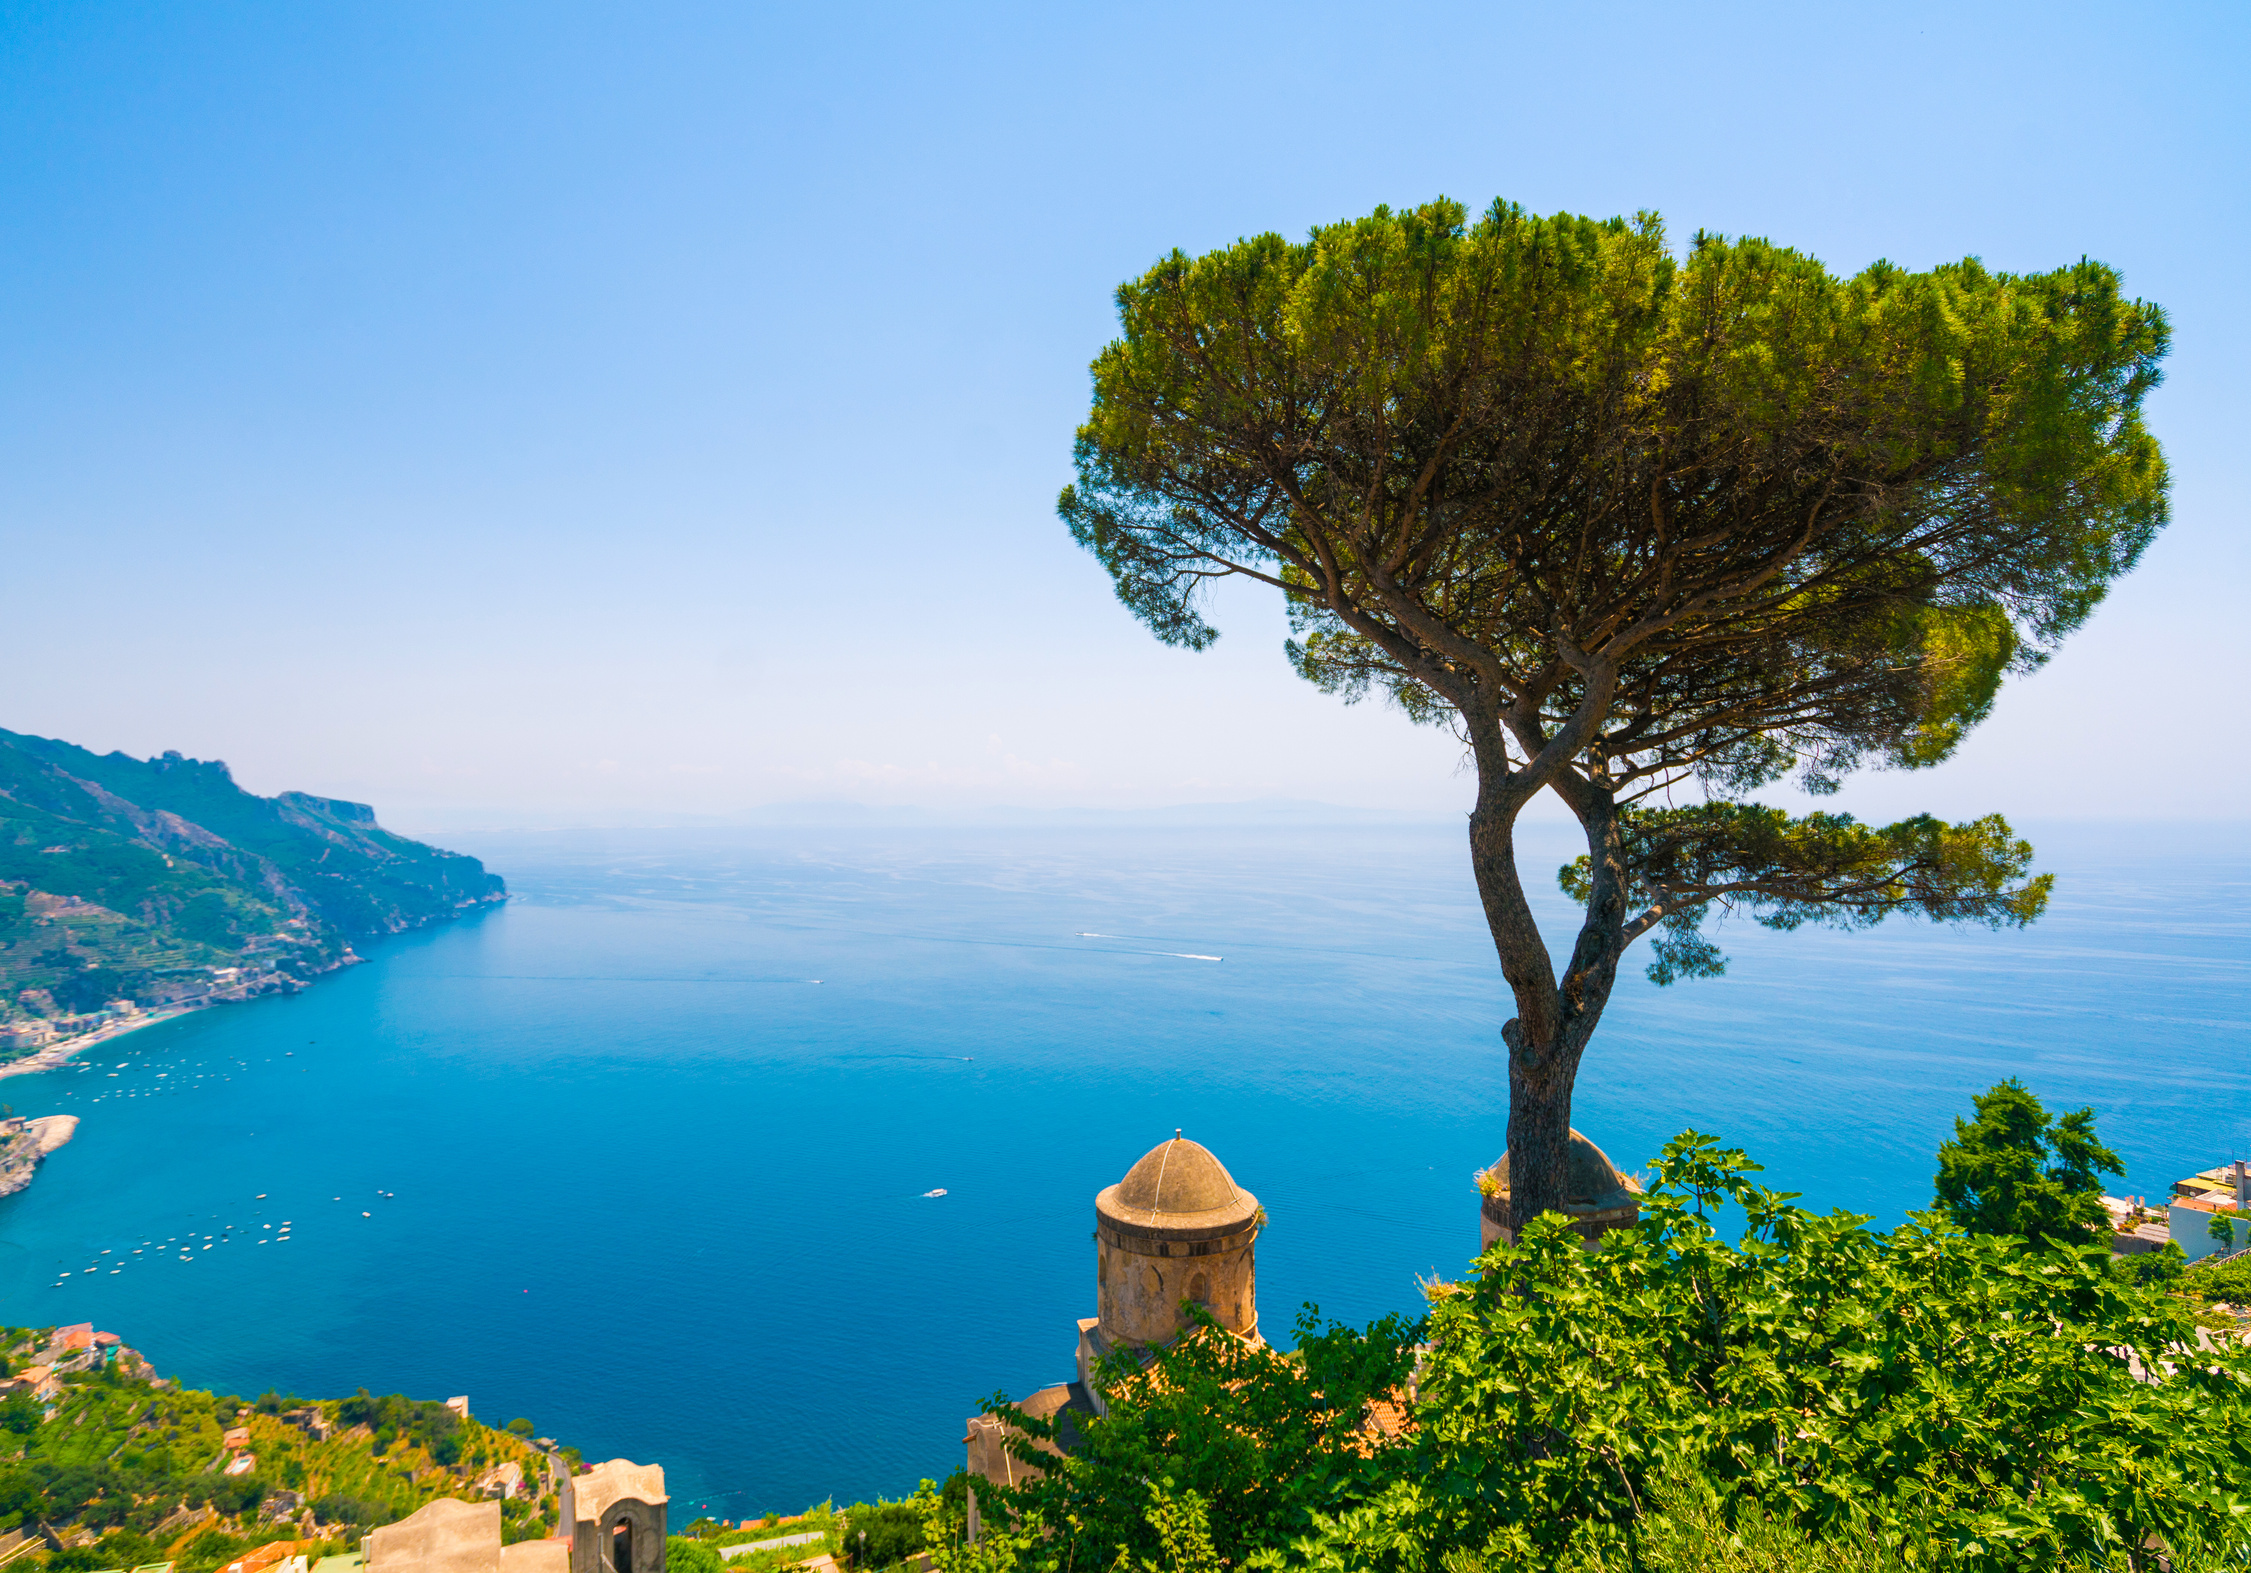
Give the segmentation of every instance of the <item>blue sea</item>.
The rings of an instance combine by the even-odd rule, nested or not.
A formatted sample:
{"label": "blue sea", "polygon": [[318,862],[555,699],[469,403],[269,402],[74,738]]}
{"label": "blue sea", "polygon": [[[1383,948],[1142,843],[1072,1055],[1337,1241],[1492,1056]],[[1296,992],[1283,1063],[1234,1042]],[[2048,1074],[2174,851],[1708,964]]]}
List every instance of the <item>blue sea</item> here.
{"label": "blue sea", "polygon": [[[740,831],[483,834],[441,838],[487,859],[515,892],[505,909],[366,947],[367,962],[294,996],[204,1013],[121,1038],[84,1066],[0,1082],[17,1113],[80,1115],[78,1138],[0,1210],[0,1316],[17,1325],[94,1320],[190,1384],[231,1392],[463,1394],[490,1423],[522,1416],[587,1453],[663,1463],[679,1519],[899,1494],[960,1464],[963,1421],[997,1388],[1019,1393],[1070,1374],[1077,1318],[1093,1308],[1092,1196],[1177,1127],[1212,1148],[1269,1210],[1259,1269],[1263,1325],[1283,1341],[1302,1301],[1350,1321],[1418,1306],[1417,1277],[1460,1272],[1477,1243],[1473,1173],[1504,1144],[1503,999],[1456,824],[1120,822],[982,828],[802,826]],[[1934,1150],[1977,1089],[2017,1074],[2054,1107],[2091,1103],[2130,1171],[2114,1190],[2161,1195],[2176,1176],[2251,1151],[2251,832],[2057,826],[2037,836],[2060,882],[2051,915],[2029,932],[1946,931],[1904,921],[1858,935],[1722,925],[1729,975],[1664,991],[1625,980],[1580,1078],[1574,1122],[1631,1169],[1688,1126],[1749,1148],[1776,1185],[1889,1222],[1928,1202]],[[1537,891],[1572,850],[1560,831],[1537,831],[1524,859]]]}

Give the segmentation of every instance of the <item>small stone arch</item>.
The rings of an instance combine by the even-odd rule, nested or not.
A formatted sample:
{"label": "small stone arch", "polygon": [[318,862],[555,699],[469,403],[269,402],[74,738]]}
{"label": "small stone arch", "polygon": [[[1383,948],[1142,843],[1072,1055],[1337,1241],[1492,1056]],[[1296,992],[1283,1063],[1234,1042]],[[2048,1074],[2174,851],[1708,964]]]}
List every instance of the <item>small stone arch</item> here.
{"label": "small stone arch", "polygon": [[580,1474],[564,1477],[564,1513],[570,1536],[570,1573],[665,1573],[667,1498],[661,1467],[616,1459]]}
{"label": "small stone arch", "polygon": [[590,1559],[596,1573],[664,1573],[664,1516],[662,1507],[628,1498],[607,1504],[599,1516]]}

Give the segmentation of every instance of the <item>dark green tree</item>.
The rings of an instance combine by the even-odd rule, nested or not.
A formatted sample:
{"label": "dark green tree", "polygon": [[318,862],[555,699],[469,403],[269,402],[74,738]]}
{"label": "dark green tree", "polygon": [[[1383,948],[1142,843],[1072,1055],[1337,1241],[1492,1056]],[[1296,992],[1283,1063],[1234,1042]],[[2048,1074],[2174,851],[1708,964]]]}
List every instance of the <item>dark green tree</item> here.
{"label": "dark green tree", "polygon": [[2185,1254],[2177,1243],[2168,1242],[2161,1250],[2117,1257],[2112,1264],[2114,1274],[2128,1281],[2147,1287],[2167,1287],[2178,1283],[2186,1262]]}
{"label": "dark green tree", "polygon": [[[1824,793],[1855,767],[1935,765],[1990,708],[2004,674],[2036,667],[2134,562],[2166,518],[2166,467],[2139,414],[2168,343],[2161,311],[2123,296],[2113,270],[2087,260],[2041,275],[1997,274],[1971,259],[1918,273],[1882,262],[1849,279],[1769,242],[1701,234],[1676,258],[1654,216],[1600,222],[1495,204],[1478,223],[1445,200],[1316,229],[1302,244],[1265,234],[1194,259],[1177,251],[1118,291],[1122,335],[1102,351],[1060,514],[1110,572],[1122,602],[1166,642],[1201,649],[1217,636],[1200,609],[1213,580],[1246,577],[1283,595],[1296,632],[1287,649],[1302,676],[1350,700],[1374,689],[1460,737],[1478,772],[1470,860],[1512,999],[1508,1140],[1518,1223],[1562,1201],[1573,1081],[1628,946],[1650,935],[1655,980],[1719,973],[1724,962],[1698,925],[1714,902],[1774,926],[1871,924],[1896,911],[2000,926],[2034,919],[2050,888],[2002,818],[1864,826],[1845,814],[1788,815],[1737,798],[1788,773]],[[1557,968],[1520,883],[1514,826],[1541,791],[1557,794],[1583,827],[1587,854],[1563,879],[1584,910],[1569,957]]]}
{"label": "dark green tree", "polygon": [[[894,1566],[923,1550],[927,1514],[914,1502],[879,1502],[855,1504],[844,1510],[845,1527],[840,1541],[844,1555],[856,1573],[876,1573]],[[935,1482],[924,1482],[933,1489]]]}
{"label": "dark green tree", "polygon": [[2107,1215],[2101,1203],[2100,1174],[2124,1174],[2117,1155],[2097,1139],[2092,1107],[2052,1117],[2023,1083],[2011,1077],[1974,1098],[1975,1121],[1955,1120],[1955,1136],[1939,1146],[1936,1204],[1968,1232],[2020,1236],[2036,1247],[2094,1244]]}

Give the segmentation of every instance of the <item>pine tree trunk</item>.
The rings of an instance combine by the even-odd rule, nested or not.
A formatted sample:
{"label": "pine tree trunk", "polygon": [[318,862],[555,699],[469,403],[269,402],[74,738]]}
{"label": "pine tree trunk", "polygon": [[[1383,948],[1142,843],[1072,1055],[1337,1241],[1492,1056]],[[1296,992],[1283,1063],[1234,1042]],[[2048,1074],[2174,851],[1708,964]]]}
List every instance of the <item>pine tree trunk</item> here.
{"label": "pine tree trunk", "polygon": [[1613,985],[1625,921],[1623,863],[1615,806],[1605,790],[1578,777],[1557,784],[1557,791],[1583,824],[1592,860],[1592,890],[1566,973],[1558,981],[1551,956],[1538,930],[1517,867],[1512,828],[1526,801],[1522,778],[1509,775],[1505,754],[1479,749],[1480,789],[1469,823],[1473,871],[1517,1015],[1502,1028],[1509,1055],[1510,1102],[1507,1129],[1510,1176],[1510,1230],[1515,1235],[1543,1211],[1560,1210],[1567,1198],[1572,1099],[1577,1068]]}
{"label": "pine tree trunk", "polygon": [[1526,1225],[1544,1211],[1560,1210],[1567,1199],[1568,1149],[1575,1064],[1559,1067],[1559,1055],[1531,1056],[1511,1044],[1509,1069],[1510,1099],[1506,1144],[1510,1159],[1510,1231],[1519,1240]]}

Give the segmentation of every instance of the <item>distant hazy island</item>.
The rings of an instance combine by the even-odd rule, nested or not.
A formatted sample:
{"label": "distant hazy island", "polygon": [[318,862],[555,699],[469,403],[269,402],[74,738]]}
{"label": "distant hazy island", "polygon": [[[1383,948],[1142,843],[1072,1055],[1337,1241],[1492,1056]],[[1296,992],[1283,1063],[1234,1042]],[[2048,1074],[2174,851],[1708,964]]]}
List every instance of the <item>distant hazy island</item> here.
{"label": "distant hazy island", "polygon": [[241,790],[223,762],[186,759],[176,751],[146,761],[0,730],[0,1063],[0,1074],[58,1060],[88,1042],[184,1009],[291,989],[353,960],[352,940],[401,931],[505,900],[505,883],[475,860],[383,831],[366,805],[290,792],[266,799]]}

